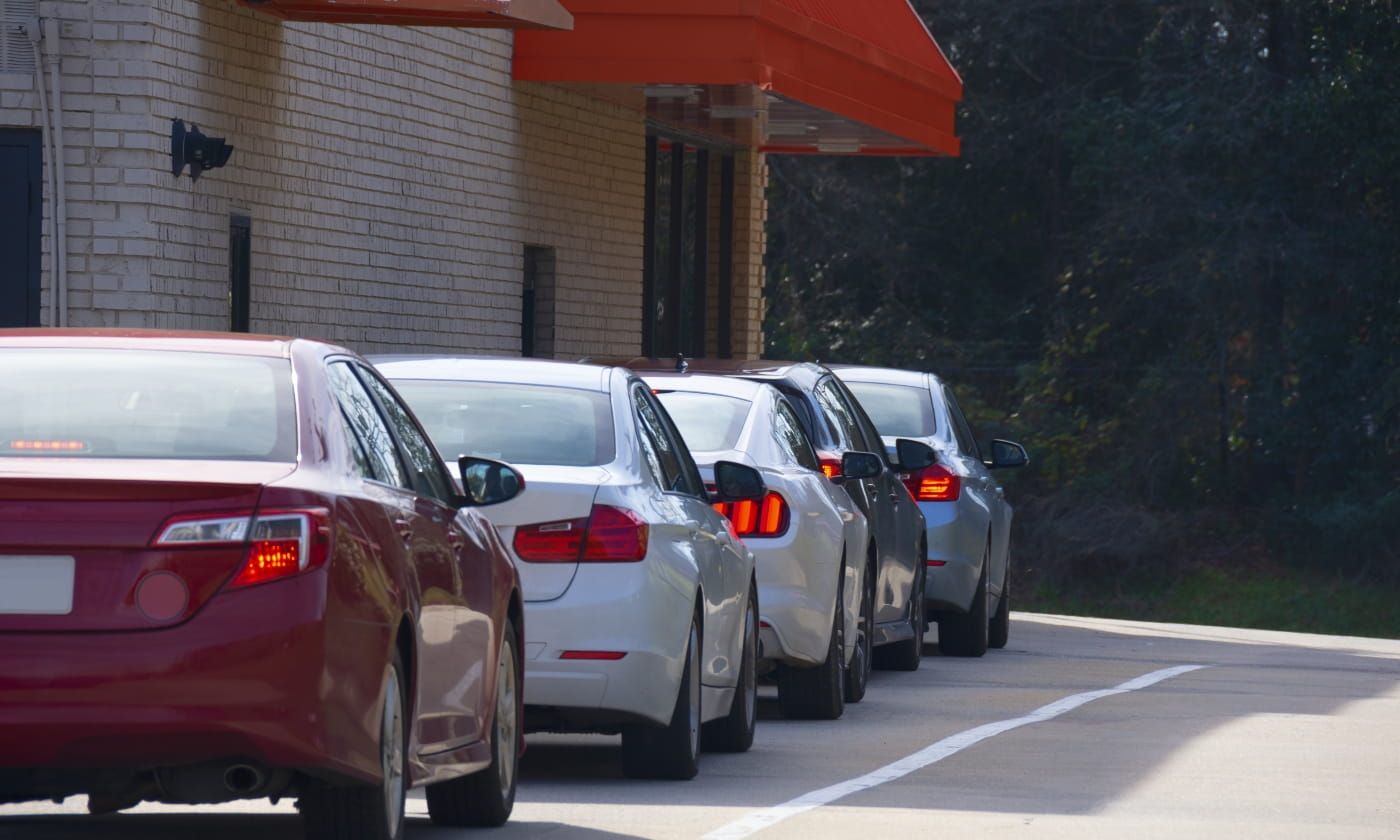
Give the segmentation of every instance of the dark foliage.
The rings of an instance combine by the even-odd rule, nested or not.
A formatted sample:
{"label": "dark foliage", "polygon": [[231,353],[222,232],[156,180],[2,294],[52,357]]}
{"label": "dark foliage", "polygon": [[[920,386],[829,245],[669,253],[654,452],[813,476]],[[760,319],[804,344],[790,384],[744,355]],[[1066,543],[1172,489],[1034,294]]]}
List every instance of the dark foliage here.
{"label": "dark foliage", "polygon": [[961,159],[771,159],[768,354],[929,368],[956,383],[985,431],[1024,438],[1036,462],[1011,491],[1021,501],[1020,538],[1050,575],[1079,563],[1180,561],[1183,556],[1227,559],[1243,546],[1372,580],[1400,575],[1400,7],[1390,0],[915,0],[966,83]]}

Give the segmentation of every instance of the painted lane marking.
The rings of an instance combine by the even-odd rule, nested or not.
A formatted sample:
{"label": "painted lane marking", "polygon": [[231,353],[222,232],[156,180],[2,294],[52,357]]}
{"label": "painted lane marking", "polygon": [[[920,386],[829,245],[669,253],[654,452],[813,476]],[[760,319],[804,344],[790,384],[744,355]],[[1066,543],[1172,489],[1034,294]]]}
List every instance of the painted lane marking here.
{"label": "painted lane marking", "polygon": [[1024,716],[986,724],[949,736],[899,760],[859,777],[808,793],[776,806],[753,813],[705,835],[701,840],[741,840],[783,821],[857,793],[900,778],[931,765],[987,739],[1021,727],[1055,718],[1096,700],[1143,689],[1180,675],[1208,667],[1204,665],[1186,665],[1161,669],[1125,682],[1115,687],[1068,696],[1041,707]]}

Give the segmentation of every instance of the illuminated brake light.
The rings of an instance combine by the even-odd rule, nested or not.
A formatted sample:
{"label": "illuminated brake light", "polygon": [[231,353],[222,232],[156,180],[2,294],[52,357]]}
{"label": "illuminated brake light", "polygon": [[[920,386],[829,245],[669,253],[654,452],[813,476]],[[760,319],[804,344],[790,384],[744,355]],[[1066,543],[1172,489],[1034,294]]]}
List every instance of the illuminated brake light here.
{"label": "illuminated brake light", "polygon": [[76,440],[40,440],[16,439],[8,441],[8,448],[15,451],[60,452],[82,451],[87,449],[87,442]]}
{"label": "illuminated brake light", "polygon": [[820,451],[817,454],[822,473],[827,479],[838,479],[842,477],[842,462],[841,458],[828,452]]}
{"label": "illuminated brake light", "polygon": [[918,502],[931,501],[940,502],[957,500],[960,495],[960,478],[942,465],[935,464],[913,473],[903,480],[911,496]]}
{"label": "illuminated brake light", "polygon": [[761,501],[743,500],[736,502],[720,502],[713,505],[714,509],[729,520],[735,535],[741,537],[776,537],[784,535],[789,527],[790,513],[786,501],[779,493],[769,491]]}
{"label": "illuminated brake light", "polygon": [[261,510],[256,513],[225,514],[217,516],[180,516],[167,521],[153,541],[153,546],[172,549],[246,545],[247,549],[242,566],[229,584],[231,588],[250,586],[296,575],[325,564],[330,556],[331,530],[329,511],[323,508]]}
{"label": "illuminated brake light", "polygon": [[516,529],[512,542],[517,556],[525,562],[635,562],[645,559],[649,538],[649,525],[634,512],[605,505],[594,505],[588,518],[521,526]]}

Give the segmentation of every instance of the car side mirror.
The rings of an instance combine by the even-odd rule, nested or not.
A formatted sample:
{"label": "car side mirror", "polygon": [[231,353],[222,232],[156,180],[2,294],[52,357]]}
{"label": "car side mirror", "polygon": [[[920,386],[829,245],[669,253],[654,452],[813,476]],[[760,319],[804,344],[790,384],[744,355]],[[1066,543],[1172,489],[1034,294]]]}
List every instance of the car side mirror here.
{"label": "car side mirror", "polygon": [[906,439],[899,439],[896,443],[896,449],[897,461],[901,470],[905,472],[914,472],[933,465],[938,460],[935,451],[928,445],[918,441]]}
{"label": "car side mirror", "polygon": [[845,452],[842,458],[842,477],[846,479],[868,479],[877,477],[882,474],[886,466],[880,455],[874,453],[855,451]]}
{"label": "car side mirror", "polygon": [[986,465],[991,468],[1019,468],[1029,463],[1029,458],[1025,448],[1020,444],[1012,441],[993,439],[990,445],[991,458],[985,461]]}
{"label": "car side mirror", "polygon": [[502,462],[484,458],[463,455],[459,458],[458,463],[464,495],[457,498],[458,507],[478,507],[498,504],[513,499],[525,489],[525,481],[522,475],[512,467]]}
{"label": "car side mirror", "polygon": [[749,500],[758,501],[766,495],[766,488],[761,475],[757,470],[749,466],[733,462],[719,461],[714,464],[715,496],[717,501],[730,502]]}

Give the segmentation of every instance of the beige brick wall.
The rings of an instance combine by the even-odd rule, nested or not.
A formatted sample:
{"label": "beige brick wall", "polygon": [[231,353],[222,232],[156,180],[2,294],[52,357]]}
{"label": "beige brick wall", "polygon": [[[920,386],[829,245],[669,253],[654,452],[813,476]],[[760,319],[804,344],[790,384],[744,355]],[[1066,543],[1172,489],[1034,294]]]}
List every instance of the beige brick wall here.
{"label": "beige brick wall", "polygon": [[[518,352],[524,246],[555,248],[556,304],[554,346],[557,357],[632,354],[640,348],[646,122],[639,112],[556,86],[510,81],[511,34],[504,31],[284,24],[224,0],[43,1],[40,14],[61,19],[67,183],[70,324],[225,329],[228,324],[228,224],[232,212],[252,219],[252,325],[255,330],[326,338],[366,352],[415,349],[509,354]],[[765,165],[759,154],[740,152],[736,180],[734,354],[757,355],[761,350]],[[179,117],[236,146],[230,165],[195,182],[169,174],[170,118]],[[40,120],[31,76],[0,75],[0,126],[37,126]],[[44,313],[53,282],[45,227]]]}
{"label": "beige brick wall", "polygon": [[[421,349],[498,353],[518,352],[524,244],[554,246],[559,290],[557,350],[562,355],[636,352],[640,340],[644,119],[634,112],[546,85],[514,85],[510,79],[511,35],[503,31],[283,24],[223,0],[45,4],[43,12],[66,20],[64,86],[69,172],[70,323],[225,329],[228,323],[228,214],[245,213],[252,218],[252,323],[254,330],[322,337],[366,351]],[[230,165],[195,182],[168,174],[169,119],[180,117],[236,146]],[[38,125],[32,96],[6,79],[0,125]]]}

